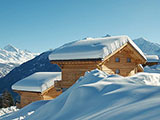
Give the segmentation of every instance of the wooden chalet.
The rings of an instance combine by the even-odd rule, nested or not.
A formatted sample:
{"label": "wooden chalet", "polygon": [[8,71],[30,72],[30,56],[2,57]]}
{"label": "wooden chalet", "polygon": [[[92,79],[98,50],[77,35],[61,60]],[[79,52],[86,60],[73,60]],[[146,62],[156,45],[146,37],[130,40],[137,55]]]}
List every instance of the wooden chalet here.
{"label": "wooden chalet", "polygon": [[12,87],[12,89],[20,95],[20,104],[17,104],[18,107],[21,108],[35,101],[42,100],[50,100],[56,97],[62,93],[62,91],[60,90],[57,91],[54,86],[54,82],[60,80],[61,80],[61,72],[37,72],[39,73],[32,74],[32,75],[21,80],[15,83]]}
{"label": "wooden chalet", "polygon": [[74,84],[79,78],[81,76],[83,76],[86,71],[89,71],[97,68],[107,73],[112,74],[118,74],[124,76],[130,76],[143,71],[143,68],[141,64],[145,64],[146,62],[146,58],[144,54],[143,53],[133,41],[127,36],[112,36],[114,37],[94,38],[88,38],[81,40],[72,42],[64,45],[54,50],[49,56],[50,61],[52,64],[56,64],[61,68],[62,72],[62,80],[57,82],[56,83],[55,87],[64,89],[68,88]]}

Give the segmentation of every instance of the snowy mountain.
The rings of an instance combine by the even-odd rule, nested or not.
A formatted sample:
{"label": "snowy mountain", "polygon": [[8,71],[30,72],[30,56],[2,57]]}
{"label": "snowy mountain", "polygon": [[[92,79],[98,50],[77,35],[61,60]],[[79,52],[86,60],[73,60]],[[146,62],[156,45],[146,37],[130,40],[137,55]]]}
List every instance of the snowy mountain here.
{"label": "snowy mountain", "polygon": [[0,93],[1,93],[6,89],[7,89],[11,92],[12,92],[13,95],[16,96],[15,92],[14,95],[12,89],[11,91],[11,86],[18,81],[36,72],[59,72],[60,70],[60,68],[56,65],[50,63],[48,57],[48,55],[53,51],[48,51],[46,52],[45,52],[37,56],[31,60],[28,61],[15,68],[4,77],[2,78],[0,78],[1,83],[0,86]]}
{"label": "snowy mountain", "polygon": [[151,55],[149,54],[153,55],[152,54],[160,56],[160,44],[151,42],[142,37],[141,38],[135,39],[133,40],[141,50],[145,53]]}
{"label": "snowy mountain", "polygon": [[55,99],[51,100],[43,100],[31,103],[18,111],[13,113],[9,115],[8,114],[1,117],[0,116],[0,120],[9,120],[13,119],[20,120],[18,119],[35,120],[159,120],[160,116],[159,111],[160,113],[160,86],[159,88],[160,82],[160,74],[152,73],[139,73],[131,77],[124,77],[117,75],[111,75],[107,74],[97,69],[90,72],[86,72],[84,76],[79,79],[74,85]]}
{"label": "snowy mountain", "polygon": [[6,46],[2,49],[0,49],[0,78],[5,76],[8,73],[14,68],[27,61],[34,58],[34,57],[39,54],[29,52],[27,51],[21,50],[11,45],[8,45]]}

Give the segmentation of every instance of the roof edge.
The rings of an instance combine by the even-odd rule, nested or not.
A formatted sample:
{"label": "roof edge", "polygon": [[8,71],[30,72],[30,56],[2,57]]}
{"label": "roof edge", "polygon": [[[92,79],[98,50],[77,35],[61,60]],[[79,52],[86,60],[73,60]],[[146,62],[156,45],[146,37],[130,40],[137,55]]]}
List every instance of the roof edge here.
{"label": "roof edge", "polygon": [[91,58],[87,59],[73,59],[61,60],[50,60],[51,63],[52,61],[55,62],[53,61],[59,62],[64,61],[68,62],[66,61],[102,61],[104,59],[102,58],[96,58],[90,59]]}

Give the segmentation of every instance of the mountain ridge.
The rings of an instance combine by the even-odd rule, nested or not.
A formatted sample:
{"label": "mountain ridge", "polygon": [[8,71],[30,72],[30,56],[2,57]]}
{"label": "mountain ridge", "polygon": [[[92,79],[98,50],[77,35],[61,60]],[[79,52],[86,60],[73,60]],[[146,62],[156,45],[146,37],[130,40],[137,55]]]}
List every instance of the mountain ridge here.
{"label": "mountain ridge", "polygon": [[136,44],[145,54],[152,55],[158,55],[160,58],[160,44],[158,43],[156,43],[149,41],[146,39],[142,37],[138,38],[133,40]]}
{"label": "mountain ridge", "polygon": [[33,53],[23,50],[21,50],[17,48],[10,44],[9,44],[3,48],[0,48],[0,78],[5,76],[7,74],[13,69],[23,63],[29,60],[34,58],[34,57],[38,55],[37,53]]}

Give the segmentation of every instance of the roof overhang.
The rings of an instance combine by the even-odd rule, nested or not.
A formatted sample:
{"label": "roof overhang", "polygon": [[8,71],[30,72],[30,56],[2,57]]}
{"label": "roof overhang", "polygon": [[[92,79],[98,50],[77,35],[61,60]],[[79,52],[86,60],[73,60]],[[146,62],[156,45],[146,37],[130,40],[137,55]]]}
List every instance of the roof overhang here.
{"label": "roof overhang", "polygon": [[141,60],[141,63],[138,64],[145,64],[147,61],[146,57],[144,55],[140,54],[138,50],[136,49],[135,48],[129,41],[128,43],[131,49],[134,49],[137,54],[136,53],[137,57]]}
{"label": "roof overhang", "polygon": [[137,53],[135,54],[136,56],[139,60],[138,64],[145,64],[147,61],[145,57],[141,54],[139,52],[130,42],[128,42],[122,46],[118,49],[109,55],[104,58],[102,63],[99,64],[102,64],[108,59],[117,53],[123,51],[121,50],[126,49],[124,48],[128,46],[131,51],[135,51],[132,53]]}
{"label": "roof overhang", "polygon": [[97,63],[97,64],[102,62],[104,60],[100,58],[95,58],[97,59],[80,59],[66,60],[51,60],[50,63],[59,65],[64,64],[86,64],[93,63]]}
{"label": "roof overhang", "polygon": [[143,72],[144,70],[143,66],[140,64],[138,66],[138,71]]}

